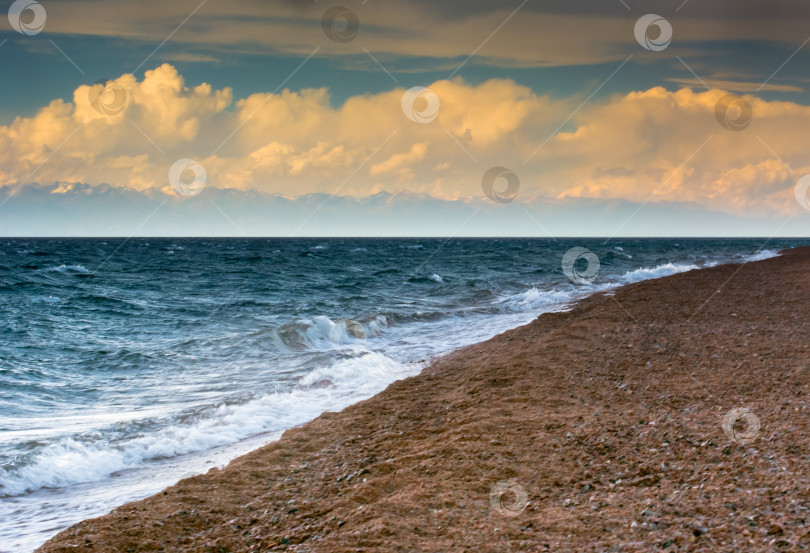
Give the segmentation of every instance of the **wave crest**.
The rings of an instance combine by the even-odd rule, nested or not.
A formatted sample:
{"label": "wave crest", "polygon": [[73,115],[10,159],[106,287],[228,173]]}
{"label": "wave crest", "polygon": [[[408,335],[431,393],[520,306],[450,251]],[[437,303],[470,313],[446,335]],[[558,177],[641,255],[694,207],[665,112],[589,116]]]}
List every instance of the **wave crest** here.
{"label": "wave crest", "polygon": [[677,264],[669,262],[652,268],[642,268],[627,272],[621,276],[622,280],[629,283],[668,276],[679,273],[693,270],[700,268],[696,265],[692,264]]}
{"label": "wave crest", "polygon": [[380,392],[392,382],[420,372],[422,365],[401,363],[378,353],[368,352],[363,355],[342,360],[328,367],[317,368],[301,378],[291,390],[267,394],[242,404],[222,405],[207,418],[200,420],[190,419],[191,424],[176,424],[156,433],[122,440],[102,439],[96,434],[83,441],[78,437],[63,439],[13,466],[0,468],[0,497],[18,496],[41,488],[54,488],[101,480],[119,471],[142,466],[147,462],[212,449],[265,433],[282,431],[309,421],[326,411],[337,411]]}

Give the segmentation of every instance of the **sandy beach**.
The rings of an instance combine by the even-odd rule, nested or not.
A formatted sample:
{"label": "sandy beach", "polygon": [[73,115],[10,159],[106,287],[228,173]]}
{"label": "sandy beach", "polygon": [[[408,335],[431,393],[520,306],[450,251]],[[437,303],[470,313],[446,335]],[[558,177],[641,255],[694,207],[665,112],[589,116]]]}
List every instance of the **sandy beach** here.
{"label": "sandy beach", "polygon": [[810,375],[810,248],[800,248],[776,258],[739,265],[725,265],[634,284],[585,299],[568,312],[542,315],[534,322],[437,360],[418,376],[396,382],[375,397],[286,432],[280,440],[231,462],[225,469],[186,479],[155,496],[119,507],[108,515],[74,525],[42,546],[38,552],[142,552],[146,551],[232,553],[254,551],[346,552],[367,551],[804,551],[810,549],[809,391]]}

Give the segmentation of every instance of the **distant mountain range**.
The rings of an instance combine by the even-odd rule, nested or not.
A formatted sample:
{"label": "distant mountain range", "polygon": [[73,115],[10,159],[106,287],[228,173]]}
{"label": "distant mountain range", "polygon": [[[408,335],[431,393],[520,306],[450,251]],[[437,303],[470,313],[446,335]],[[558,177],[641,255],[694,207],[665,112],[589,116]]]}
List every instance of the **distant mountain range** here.
{"label": "distant mountain range", "polygon": [[382,192],[363,198],[310,194],[294,198],[257,192],[208,187],[195,197],[182,197],[157,189],[142,191],[105,185],[55,183],[50,185],[31,184],[12,194],[13,186],[0,189],[0,236],[399,236],[664,236],[810,236],[810,214],[792,218],[749,218],[708,211],[700,205],[673,203],[649,203],[643,206],[632,202],[615,200],[537,198],[496,205],[482,197],[451,200],[407,192],[392,193]]}

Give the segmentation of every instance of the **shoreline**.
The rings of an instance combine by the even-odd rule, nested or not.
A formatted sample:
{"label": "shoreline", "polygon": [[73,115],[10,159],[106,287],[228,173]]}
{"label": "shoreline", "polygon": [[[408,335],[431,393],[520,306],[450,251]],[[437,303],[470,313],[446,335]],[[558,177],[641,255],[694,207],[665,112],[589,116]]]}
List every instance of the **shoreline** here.
{"label": "shoreline", "polygon": [[[801,472],[802,447],[790,449],[790,443],[807,443],[806,400],[808,376],[807,321],[801,318],[810,306],[807,275],[810,268],[810,248],[798,248],[764,261],[723,265],[627,285],[580,299],[569,311],[544,314],[528,324],[441,357],[416,376],[394,382],[374,397],[285,432],[281,439],[232,461],[226,468],[186,479],[154,496],[118,507],[111,514],[80,523],[58,534],[36,551],[211,551],[296,550],[305,551],[415,550],[494,550],[596,550],[614,546],[627,550],[646,550],[655,543],[676,550],[698,544],[705,550],[719,550],[745,538],[744,546],[797,547],[810,536],[794,521],[805,516],[810,498],[787,478]],[[748,406],[763,422],[755,440],[779,449],[779,472],[751,473],[751,464],[772,469],[774,455],[748,454],[758,444],[731,442],[719,422],[734,405],[732,399]],[[762,482],[778,481],[794,511],[753,514],[767,521],[766,542],[760,542],[760,522],[751,527],[750,512],[773,508],[774,502],[762,498]],[[779,417],[766,417],[781,400],[798,410],[786,434],[768,434]],[[778,358],[776,382],[753,378],[745,366],[754,358],[767,365]],[[687,496],[708,483],[735,500],[724,501]],[[783,319],[777,321],[767,293],[780,298]],[[736,471],[752,485],[724,488]],[[707,469],[708,480],[700,481],[694,463]],[[513,490],[492,500],[505,485]],[[662,386],[664,380],[685,398]]]}

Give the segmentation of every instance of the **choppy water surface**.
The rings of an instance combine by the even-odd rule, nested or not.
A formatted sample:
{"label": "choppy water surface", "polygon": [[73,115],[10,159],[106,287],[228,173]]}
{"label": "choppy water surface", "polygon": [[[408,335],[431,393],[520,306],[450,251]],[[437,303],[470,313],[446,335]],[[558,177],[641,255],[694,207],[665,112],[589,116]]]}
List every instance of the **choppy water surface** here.
{"label": "choppy water surface", "polygon": [[[198,473],[277,438],[286,429],[375,394],[395,380],[418,373],[430,357],[491,337],[597,290],[711,265],[769,257],[779,249],[806,244],[806,240],[757,240],[598,240],[292,239],[14,239],[0,243],[0,551],[29,552],[58,531],[79,520],[104,513],[127,501],[144,497],[188,475]],[[592,283],[574,283],[561,271],[562,256],[575,245],[592,250],[600,259],[600,272]]]}

